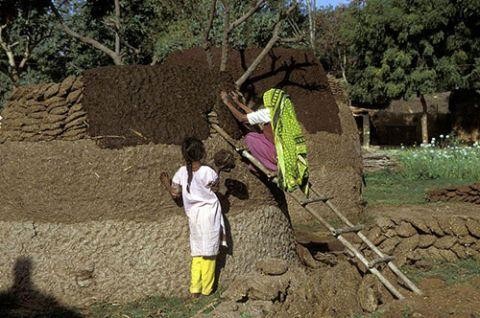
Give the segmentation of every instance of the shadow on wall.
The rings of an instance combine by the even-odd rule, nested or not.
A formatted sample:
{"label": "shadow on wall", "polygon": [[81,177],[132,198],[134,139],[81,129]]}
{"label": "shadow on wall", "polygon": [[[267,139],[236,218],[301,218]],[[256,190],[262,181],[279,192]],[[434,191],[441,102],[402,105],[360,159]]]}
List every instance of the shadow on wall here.
{"label": "shadow on wall", "polygon": [[[375,145],[385,145],[392,146],[421,144],[422,140],[421,120],[422,114],[420,113],[407,114],[403,113],[393,113],[382,110],[371,116],[371,143]],[[448,134],[452,131],[451,114],[436,113],[428,113],[428,130],[430,138]],[[357,127],[361,133],[363,123],[361,117],[356,117]]]}
{"label": "shadow on wall", "polygon": [[34,317],[39,318],[43,317],[60,318],[66,317],[73,318],[79,318],[83,316],[76,311],[61,305],[54,297],[47,295],[36,289],[31,280],[32,264],[31,258],[27,257],[19,257],[16,261],[14,268],[14,280],[13,284],[9,290],[0,293],[0,317],[5,318],[27,318]]}
{"label": "shadow on wall", "polygon": [[[266,58],[268,66],[260,65],[257,70],[243,85],[241,89],[245,94],[248,101],[252,101],[259,105],[262,104],[261,96],[269,88],[278,88],[283,89],[293,96],[296,107],[297,115],[300,121],[308,132],[313,134],[322,131],[337,134],[342,134],[342,129],[340,120],[338,107],[330,91],[328,81],[322,67],[314,57],[300,52],[294,56],[284,53],[284,51],[277,49],[269,52]],[[243,70],[248,68],[247,57],[245,51],[240,51],[240,59]]]}
{"label": "shadow on wall", "polygon": [[453,127],[454,131],[458,137],[463,140],[472,142],[480,140],[480,91],[468,90],[455,90],[450,94],[449,105],[449,110],[452,115]]}

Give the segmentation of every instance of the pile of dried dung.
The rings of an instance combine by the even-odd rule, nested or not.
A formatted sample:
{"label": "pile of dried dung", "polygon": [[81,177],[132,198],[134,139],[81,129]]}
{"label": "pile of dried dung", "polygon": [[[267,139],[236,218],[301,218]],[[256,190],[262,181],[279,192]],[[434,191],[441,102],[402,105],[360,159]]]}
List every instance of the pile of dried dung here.
{"label": "pile of dried dung", "polygon": [[[140,65],[103,67],[86,71],[81,82],[74,77],[69,77],[59,84],[22,87],[14,92],[3,114],[4,124],[2,128],[4,139],[15,141],[39,141],[58,139],[79,139],[85,137],[85,129],[89,136],[99,140],[100,145],[107,148],[116,148],[147,143],[180,144],[185,137],[193,136],[204,140],[211,134],[207,114],[215,110],[219,125],[235,138],[240,138],[242,134],[240,127],[225,105],[220,101],[219,94],[221,90],[235,90],[234,81],[242,75],[247,67],[260,53],[260,49],[230,52],[227,72],[218,72],[218,64],[210,68],[206,62],[205,53],[201,47],[173,54],[161,65],[150,66]],[[273,87],[284,89],[289,93],[296,106],[299,119],[310,134],[322,131],[339,134],[342,130],[337,106],[330,92],[324,70],[311,54],[297,49],[274,49],[263,61],[241,89],[249,101],[256,101],[260,106],[263,93]],[[212,51],[215,61],[220,62],[220,51],[216,49]]]}
{"label": "pile of dried dung", "polygon": [[480,183],[475,183],[475,184],[456,187],[450,187],[442,189],[436,189],[431,191],[427,193],[427,200],[432,201],[457,201],[471,203],[480,204]]}
{"label": "pile of dried dung", "polygon": [[83,84],[81,79],[74,76],[70,76],[60,83],[28,86],[20,87],[15,89],[8,100],[1,114],[3,118],[0,130],[0,142],[7,141],[48,141],[56,139],[67,140],[77,140],[85,137],[86,131],[86,113],[83,109],[81,103],[83,88]]}
{"label": "pile of dried dung", "polygon": [[186,136],[194,136],[201,139],[206,139],[210,133],[207,116],[219,98],[219,86],[232,85],[228,83],[231,79],[210,70],[206,63],[198,64],[185,60],[180,63],[166,63],[154,66],[143,66],[139,65],[125,66],[112,66],[99,68],[86,71],[84,75],[85,89],[85,96],[82,103],[89,115],[88,135],[101,138],[101,145],[108,148],[112,148],[149,143],[180,144]]}

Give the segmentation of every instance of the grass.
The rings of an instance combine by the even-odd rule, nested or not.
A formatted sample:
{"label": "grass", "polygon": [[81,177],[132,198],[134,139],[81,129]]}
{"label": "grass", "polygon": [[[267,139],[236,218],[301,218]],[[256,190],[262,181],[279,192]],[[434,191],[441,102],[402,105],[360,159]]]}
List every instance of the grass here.
{"label": "grass", "polygon": [[86,316],[94,318],[123,318],[127,317],[132,318],[151,318],[155,317],[170,318],[186,318],[191,317],[200,311],[209,314],[219,302],[220,292],[207,297],[202,297],[197,300],[172,297],[173,298],[159,297],[150,297],[139,301],[128,303],[124,305],[108,304],[102,303],[93,305],[85,312]]}
{"label": "grass", "polygon": [[460,185],[472,183],[476,181],[475,179],[438,178],[436,179],[411,179],[400,173],[386,170],[377,172],[367,173],[365,177],[366,185],[363,195],[364,199],[371,205],[380,204],[396,205],[407,204],[422,204],[426,203],[425,198],[425,193],[429,190],[435,188],[441,188],[452,185]]}
{"label": "grass", "polygon": [[435,188],[441,188],[452,185],[454,186],[472,183],[480,181],[480,143],[476,143],[470,146],[462,145],[452,137],[442,135],[439,140],[432,139],[432,142],[428,146],[385,150],[385,153],[399,161],[400,167],[394,171],[387,170],[366,174],[366,186],[364,197],[369,204],[420,204],[425,203],[424,197],[427,190]]}
{"label": "grass", "polygon": [[431,269],[427,270],[423,270],[408,266],[403,268],[404,272],[416,283],[426,278],[431,278],[436,277],[441,279],[447,283],[445,284],[452,284],[465,282],[476,277],[480,277],[480,262],[476,261],[473,259],[467,259],[452,263],[435,263]]}
{"label": "grass", "polygon": [[390,153],[400,162],[402,168],[400,172],[405,178],[413,180],[422,179],[450,179],[463,180],[480,179],[480,143],[476,143],[471,146],[461,145],[457,142],[453,142],[449,144],[445,143],[445,138],[439,142],[432,140],[432,143],[424,147],[395,150]]}

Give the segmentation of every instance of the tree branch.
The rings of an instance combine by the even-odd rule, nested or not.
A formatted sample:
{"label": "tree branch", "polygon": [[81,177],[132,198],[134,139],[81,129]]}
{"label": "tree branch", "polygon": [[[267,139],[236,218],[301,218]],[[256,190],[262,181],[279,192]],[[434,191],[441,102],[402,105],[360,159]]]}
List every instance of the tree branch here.
{"label": "tree branch", "polygon": [[31,41],[30,36],[27,36],[27,41],[25,47],[25,49],[22,60],[21,61],[19,64],[18,68],[21,70],[24,69],[25,66],[30,56],[31,51],[30,47]]}
{"label": "tree branch", "polygon": [[235,83],[238,89],[240,88],[255,70],[274,45],[280,38],[279,34],[282,28],[282,24],[285,19],[290,15],[297,6],[297,2],[293,2],[291,6],[284,12],[281,12],[277,21],[274,27],[271,38],[263,50],[251,64],[245,72]]}
{"label": "tree branch", "polygon": [[214,67],[213,66],[213,60],[211,52],[211,48],[210,33],[213,26],[213,22],[216,14],[216,10],[217,0],[212,0],[210,11],[209,20],[204,40],[204,48],[207,58],[207,62],[210,68]]}
{"label": "tree branch", "polygon": [[96,40],[92,38],[81,35],[68,27],[65,23],[65,21],[52,1],[50,1],[50,7],[52,11],[55,16],[59,21],[60,25],[65,32],[72,37],[101,51],[110,57],[116,65],[123,65],[123,61],[121,56]]}
{"label": "tree branch", "polygon": [[[8,44],[3,38],[3,31],[7,26],[7,24],[5,24],[0,26],[0,45],[5,52],[8,58],[8,62],[10,66],[11,67],[15,67],[15,61],[12,49],[12,45],[11,45]],[[13,47],[19,43],[17,42],[13,44]]]}
{"label": "tree branch", "polygon": [[265,4],[266,4],[266,0],[257,0],[256,2],[252,4],[252,6],[248,12],[246,13],[241,17],[230,24],[229,31],[230,32],[244,22],[249,18]]}
{"label": "tree branch", "polygon": [[[16,63],[15,61],[15,57],[12,49],[12,45],[10,45],[4,40],[3,35],[3,31],[7,26],[7,24],[5,24],[0,26],[0,45],[5,52],[7,56],[9,68],[8,71],[8,75],[14,84],[18,83],[19,79],[20,79],[19,76]],[[14,46],[18,44],[19,43],[14,43]]]}

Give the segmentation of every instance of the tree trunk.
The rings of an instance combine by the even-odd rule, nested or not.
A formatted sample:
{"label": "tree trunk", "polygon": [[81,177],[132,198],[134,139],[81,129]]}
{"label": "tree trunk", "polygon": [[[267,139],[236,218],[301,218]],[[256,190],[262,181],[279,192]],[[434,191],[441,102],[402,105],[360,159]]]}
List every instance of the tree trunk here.
{"label": "tree trunk", "polygon": [[120,28],[120,5],[119,0],[115,0],[115,52],[119,57],[120,55],[120,34],[119,36]]}
{"label": "tree trunk", "polygon": [[306,1],[307,5],[309,22],[310,43],[312,49],[315,56],[316,56],[316,48],[315,44],[316,32],[315,19],[316,1],[312,0],[308,0]]}
{"label": "tree trunk", "polygon": [[207,60],[207,62],[210,68],[213,68],[213,59],[211,50],[211,46],[210,33],[213,26],[214,19],[216,14],[216,10],[217,0],[212,0],[211,4],[209,21],[205,35],[204,42],[204,49],[206,54]]}
{"label": "tree trunk", "polygon": [[228,56],[228,43],[230,28],[230,10],[228,2],[228,0],[222,0],[222,2],[224,9],[224,26],[222,44],[221,62],[220,67],[220,71],[225,71],[227,66]]}
{"label": "tree trunk", "polygon": [[6,42],[3,37],[3,30],[8,26],[5,24],[0,26],[0,46],[4,51],[7,57],[8,65],[6,68],[7,74],[10,79],[15,87],[19,85],[20,78],[20,74],[22,71],[28,60],[29,56],[28,43],[27,45],[24,57],[20,63],[20,66],[17,66],[16,58],[12,48],[14,46],[19,43],[14,44],[10,44]]}
{"label": "tree trunk", "polygon": [[348,84],[347,78],[346,75],[346,54],[342,54],[340,51],[340,49],[338,49],[338,55],[340,59],[340,66],[342,74],[342,77],[345,83]]}
{"label": "tree trunk", "polygon": [[420,99],[422,106],[421,128],[422,132],[422,142],[423,144],[427,144],[429,143],[428,124],[428,109],[426,101],[423,94],[420,94]]}

